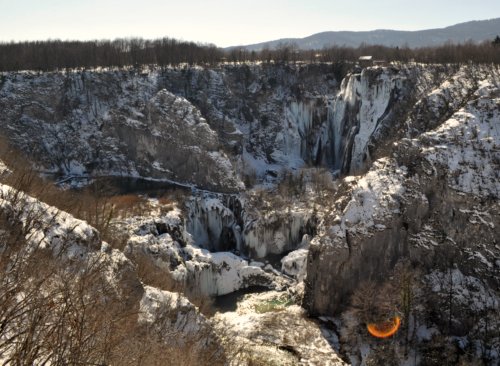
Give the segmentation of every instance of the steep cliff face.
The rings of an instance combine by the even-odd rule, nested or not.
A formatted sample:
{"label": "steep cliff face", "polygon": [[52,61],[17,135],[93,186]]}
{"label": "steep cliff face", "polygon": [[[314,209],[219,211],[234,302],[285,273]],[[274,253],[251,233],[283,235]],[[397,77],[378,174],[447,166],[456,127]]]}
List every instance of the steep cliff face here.
{"label": "steep cliff face", "polygon": [[38,74],[33,72],[6,73],[0,91],[0,107],[4,112],[0,118],[0,129],[18,146],[35,157],[43,169],[66,176],[88,176],[119,175],[171,180],[217,191],[237,191],[243,188],[238,178],[255,175],[258,179],[273,180],[282,171],[297,169],[306,165],[325,166],[344,174],[360,172],[369,165],[376,139],[384,130],[383,139],[403,123],[403,107],[440,79],[439,68],[410,67],[365,69],[359,74],[351,74],[341,83],[335,80],[333,65],[282,65],[224,66],[214,69],[193,68],[177,69],[123,70],[59,72]]}
{"label": "steep cliff face", "polygon": [[404,71],[388,69],[365,69],[360,75],[352,75],[344,80],[339,94],[333,102],[329,117],[331,163],[334,169],[339,170],[343,173],[351,173],[360,170],[370,162],[370,157],[367,146],[371,138],[383,124],[388,122],[395,103],[401,103],[404,97],[410,94],[409,85],[404,85],[407,78]]}
{"label": "steep cliff face", "polygon": [[317,140],[327,118],[327,99],[332,97],[337,93],[339,81],[335,80],[334,69],[331,65],[321,64],[299,65],[263,65],[254,65],[224,66],[219,69],[209,70],[198,68],[186,70],[167,70],[161,78],[164,87],[174,93],[185,97],[198,106],[213,129],[217,131],[226,148],[241,159],[242,173],[256,176],[262,179],[272,179],[282,170],[299,168],[306,163],[314,163],[316,158]]}
{"label": "steep cliff face", "polygon": [[170,71],[163,76],[162,81],[167,89],[186,97],[201,109],[213,128],[217,131],[226,145],[242,157],[244,171],[254,173],[263,178],[283,169],[295,169],[306,165],[325,166],[345,174],[359,172],[370,164],[370,150],[377,138],[383,139],[400,128],[403,123],[407,105],[441,82],[451,71],[441,67],[402,66],[398,68],[382,68],[364,69],[358,74],[350,74],[341,82],[334,79],[332,65],[305,65],[267,66],[252,66],[226,67],[221,70],[209,70]]}
{"label": "steep cliff face", "polygon": [[220,149],[217,135],[206,122],[197,108],[184,99],[157,87],[157,73],[141,74],[123,71],[53,73],[37,74],[28,72],[24,73],[8,74],[0,91],[0,107],[3,112],[0,118],[0,128],[19,147],[28,153],[43,169],[67,176],[89,176],[118,175],[178,181],[218,190],[238,190],[239,184],[230,161]]}
{"label": "steep cliff face", "polygon": [[[256,65],[226,66],[214,69],[192,68],[136,71],[126,70],[34,74],[28,73],[6,74],[0,93],[0,106],[4,112],[0,118],[0,126],[13,142],[33,155],[43,168],[64,175],[88,176],[113,175],[138,176],[164,181],[175,181],[219,191],[234,191],[244,188],[239,179],[255,175],[258,181],[279,181],[280,173],[306,166],[324,166],[343,174],[358,173],[365,170],[380,149],[407,127],[425,129],[426,113],[431,109],[445,119],[449,113],[448,102],[459,105],[469,94],[468,88],[448,88],[446,83],[427,97],[429,90],[453,71],[440,67],[407,66],[364,69],[361,73],[348,75],[341,84],[336,82],[332,65]],[[304,234],[312,235],[312,207],[284,207],[262,212],[249,206],[243,197],[209,194],[193,198],[188,204],[187,229],[196,244],[213,252],[234,250],[254,258],[264,258],[269,255],[283,255],[300,247]],[[450,83],[461,83],[462,77],[456,76]],[[420,98],[414,109],[407,107]]]}
{"label": "steep cliff face", "polygon": [[[453,68],[414,65],[385,68],[368,68],[357,74],[349,74],[340,85],[334,78],[332,65],[256,65],[226,66],[213,69],[194,68],[137,71],[127,70],[35,74],[30,72],[6,74],[0,92],[0,126],[11,141],[32,154],[44,169],[66,175],[90,176],[109,175],[141,176],[162,181],[175,181],[219,191],[231,191],[243,189],[240,178],[254,174],[262,181],[279,181],[281,172],[305,166],[325,166],[344,175],[363,172],[370,166],[371,160],[387,154],[388,143],[404,136],[414,137],[440,125],[469,100],[489,71],[484,68],[466,68],[456,74]],[[196,244],[213,252],[235,250],[251,257],[263,258],[271,254],[283,255],[300,247],[304,234],[311,234],[312,207],[284,207],[262,213],[246,204],[244,197],[208,194],[193,198],[188,204],[187,229]],[[384,174],[374,173],[370,181],[387,180],[387,186],[380,186],[377,195],[396,184],[403,187],[407,172],[395,157],[382,162],[398,173]],[[324,232],[347,232],[346,228],[358,224],[356,214],[373,210],[365,204],[358,207],[350,203],[345,211],[356,213]],[[464,177],[456,160],[453,169],[457,179],[482,179],[480,174],[471,178]],[[462,159],[469,164],[477,158],[478,150],[474,147]],[[426,211],[417,199],[406,209],[412,212]],[[367,202],[377,199],[361,193],[371,187],[354,190]],[[350,235],[341,234],[341,241],[351,242]],[[394,241],[406,240],[403,232]],[[320,235],[315,241],[330,240]],[[431,155],[445,153],[435,149]]]}
{"label": "steep cliff face", "polygon": [[296,207],[292,209],[288,207],[281,209],[277,208],[268,212],[259,211],[247,200],[241,196],[204,193],[193,197],[187,204],[188,210],[186,228],[191,235],[196,245],[214,252],[223,251],[235,251],[251,258],[262,259],[269,255],[280,255],[297,249],[302,242],[303,236],[307,234],[311,235],[315,231],[316,219],[311,210],[306,207]]}
{"label": "steep cliff face", "polygon": [[[339,315],[361,282],[385,283],[403,258],[423,272],[419,284],[425,287],[430,299],[419,308],[420,320],[407,319],[416,335],[418,327],[443,327],[426,321],[434,316],[430,302],[443,303],[446,279],[463,314],[474,317],[498,313],[500,276],[500,249],[498,241],[500,222],[500,162],[499,147],[500,73],[497,68],[485,66],[440,66],[400,65],[387,68],[367,68],[337,83],[332,65],[223,65],[213,69],[197,67],[179,69],[123,70],[36,74],[30,72],[6,74],[0,90],[0,129],[12,142],[32,156],[41,169],[62,175],[92,177],[110,175],[142,177],[159,182],[178,182],[193,190],[185,203],[164,215],[149,213],[114,224],[128,237],[124,251],[128,258],[140,259],[170,275],[171,280],[200,295],[219,296],[254,286],[282,290],[291,286],[296,279],[305,283],[303,306],[312,315]],[[192,320],[198,317],[191,306],[177,296],[138,285],[144,306],[163,308],[159,302],[176,300]],[[108,253],[95,231],[79,222],[76,228],[91,239],[92,249]],[[447,331],[470,329],[489,337],[480,326],[466,328],[456,326],[460,319],[450,307]],[[40,235],[55,237],[66,229],[63,221],[54,230]],[[131,263],[122,254],[116,265]],[[152,324],[156,321],[150,313],[143,320]],[[471,300],[474,304],[470,313],[464,310]],[[493,316],[485,321],[497,324],[500,320]],[[490,344],[484,346],[492,354],[497,351]],[[0,174],[7,174],[0,163]],[[281,272],[276,264],[281,259]]]}
{"label": "steep cliff face", "polygon": [[[433,254],[450,246],[459,253],[452,259],[467,274],[474,273],[498,284],[499,277],[491,274],[491,270],[498,267],[498,229],[500,222],[497,201],[499,197],[499,155],[497,149],[499,138],[499,96],[498,70],[485,67],[472,70],[465,68],[416,104],[415,111],[410,113],[408,130],[414,131],[422,127],[423,118],[412,118],[424,114],[435,119],[425,122],[434,128],[413,139],[404,139],[394,144],[391,156],[377,160],[367,174],[360,178],[346,178],[347,194],[343,196],[343,204],[336,203],[339,217],[332,221],[325,221],[320,235],[312,240],[309,255],[305,305],[312,313],[331,314],[340,311],[352,292],[360,282],[368,280],[382,281],[399,259],[407,257],[429,269],[437,265],[439,255]],[[428,108],[423,112],[423,103]]]}

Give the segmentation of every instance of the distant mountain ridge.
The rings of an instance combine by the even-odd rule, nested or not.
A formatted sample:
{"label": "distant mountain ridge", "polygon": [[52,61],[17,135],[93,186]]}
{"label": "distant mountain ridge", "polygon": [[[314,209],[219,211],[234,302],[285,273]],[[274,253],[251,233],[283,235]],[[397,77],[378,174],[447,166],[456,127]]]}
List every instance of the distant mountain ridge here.
{"label": "distant mountain ridge", "polygon": [[405,31],[380,29],[371,31],[331,31],[318,33],[304,38],[287,38],[243,46],[239,46],[251,51],[253,50],[258,51],[266,47],[272,49],[277,47],[282,44],[294,44],[300,49],[320,49],[334,45],[341,46],[357,47],[363,43],[390,46],[403,46],[407,45],[411,48],[429,46],[436,46],[441,45],[449,41],[456,43],[463,43],[469,40],[476,42],[492,39],[496,36],[500,34],[500,18],[467,22],[454,25],[448,27],[416,31]]}

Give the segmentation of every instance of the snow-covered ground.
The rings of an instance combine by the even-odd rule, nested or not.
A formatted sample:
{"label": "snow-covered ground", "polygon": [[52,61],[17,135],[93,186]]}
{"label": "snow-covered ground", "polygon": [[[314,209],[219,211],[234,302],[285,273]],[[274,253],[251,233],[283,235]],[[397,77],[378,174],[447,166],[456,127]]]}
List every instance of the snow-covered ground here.
{"label": "snow-covered ground", "polygon": [[231,356],[230,365],[238,365],[241,360],[247,359],[268,364],[277,363],[281,365],[320,365],[339,366],[345,364],[325,339],[317,323],[307,318],[305,311],[299,306],[289,303],[289,294],[285,292],[270,292],[246,295],[238,302],[236,311],[217,313],[213,319],[216,329],[226,336],[227,342],[226,346]]}
{"label": "snow-covered ground", "polygon": [[446,167],[448,174],[448,184],[455,189],[462,192],[479,196],[491,196],[496,197],[500,196],[500,166],[498,160],[500,156],[499,148],[500,134],[500,98],[498,94],[499,86],[494,84],[494,80],[482,80],[472,101],[452,115],[453,116],[436,129],[422,135],[419,140],[424,146],[423,154],[433,169],[435,164],[440,164]]}

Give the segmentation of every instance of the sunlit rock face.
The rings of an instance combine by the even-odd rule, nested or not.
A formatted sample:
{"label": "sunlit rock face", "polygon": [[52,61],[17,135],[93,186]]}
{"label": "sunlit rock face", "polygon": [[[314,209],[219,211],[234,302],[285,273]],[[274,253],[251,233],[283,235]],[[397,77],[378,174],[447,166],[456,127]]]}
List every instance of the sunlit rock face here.
{"label": "sunlit rock face", "polygon": [[166,88],[186,97],[202,110],[212,128],[218,132],[224,144],[233,151],[241,154],[244,169],[265,178],[270,172],[301,167],[305,164],[324,166],[343,173],[358,172],[369,165],[374,142],[388,129],[397,129],[403,122],[400,118],[401,109],[422,92],[435,76],[420,67],[381,68],[365,69],[359,74],[350,74],[343,80],[335,80],[334,67],[326,65],[253,65],[255,66],[226,67],[220,70],[193,70],[167,73],[162,79]]}
{"label": "sunlit rock face", "polygon": [[[349,177],[344,179],[345,192],[334,205],[338,206],[339,215],[319,229],[320,234],[311,241],[308,259],[305,298],[304,304],[312,313],[329,314],[340,311],[346,304],[352,291],[363,281],[383,281],[398,260],[406,257],[427,269],[454,264],[468,275],[487,278],[498,286],[500,277],[491,273],[496,264],[486,258],[499,258],[498,229],[500,222],[500,213],[496,203],[500,194],[498,174],[500,160],[495,148],[499,143],[499,72],[494,67],[462,67],[446,81],[423,96],[408,113],[402,131],[407,137],[397,141],[387,149],[390,155],[374,162],[368,172],[360,177]],[[454,259],[446,259],[445,252]]]}
{"label": "sunlit rock face", "polygon": [[[125,175],[177,182],[211,191],[193,197],[186,206],[185,230],[195,245],[213,254],[224,252],[259,259],[305,249],[301,246],[305,234],[309,234],[306,304],[314,312],[332,311],[362,279],[382,277],[403,254],[420,257],[428,244],[412,245],[437,211],[452,219],[448,225],[442,219],[439,225],[455,243],[466,234],[457,233],[456,225],[486,222],[487,238],[494,231],[496,215],[489,200],[498,196],[497,116],[498,102],[498,71],[491,67],[466,67],[407,65],[367,68],[337,81],[333,65],[255,65],[224,65],[212,69],[197,67],[138,70],[110,70],[44,73],[6,73],[0,91],[0,127],[14,144],[31,154],[43,169],[67,176]],[[339,219],[324,217],[318,223],[310,210],[298,207],[278,207],[267,212],[255,212],[244,199],[242,179],[250,175],[256,183],[275,184],[288,170],[295,173],[303,166],[323,166],[341,175],[366,174],[357,178],[348,177],[347,188],[336,197],[340,201],[322,202],[318,210],[331,209]],[[283,262],[287,272],[299,277],[303,268],[303,251]],[[202,275],[198,281],[210,283]],[[473,226],[469,232],[481,231]]]}

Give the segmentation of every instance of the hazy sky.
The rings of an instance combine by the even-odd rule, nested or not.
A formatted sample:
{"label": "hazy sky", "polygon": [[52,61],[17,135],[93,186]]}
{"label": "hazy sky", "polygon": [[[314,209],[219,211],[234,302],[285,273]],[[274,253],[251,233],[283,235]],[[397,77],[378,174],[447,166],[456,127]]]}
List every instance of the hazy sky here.
{"label": "hazy sky", "polygon": [[97,39],[136,36],[147,38],[156,38],[166,36],[187,40],[211,43],[222,46],[254,43],[287,37],[304,37],[318,32],[332,30],[371,30],[377,28],[411,30],[442,27],[470,20],[479,20],[500,17],[500,0],[342,0],[253,0],[249,1],[227,0],[186,0],[182,1],[154,0],[0,0],[0,41],[16,40],[69,39]]}

